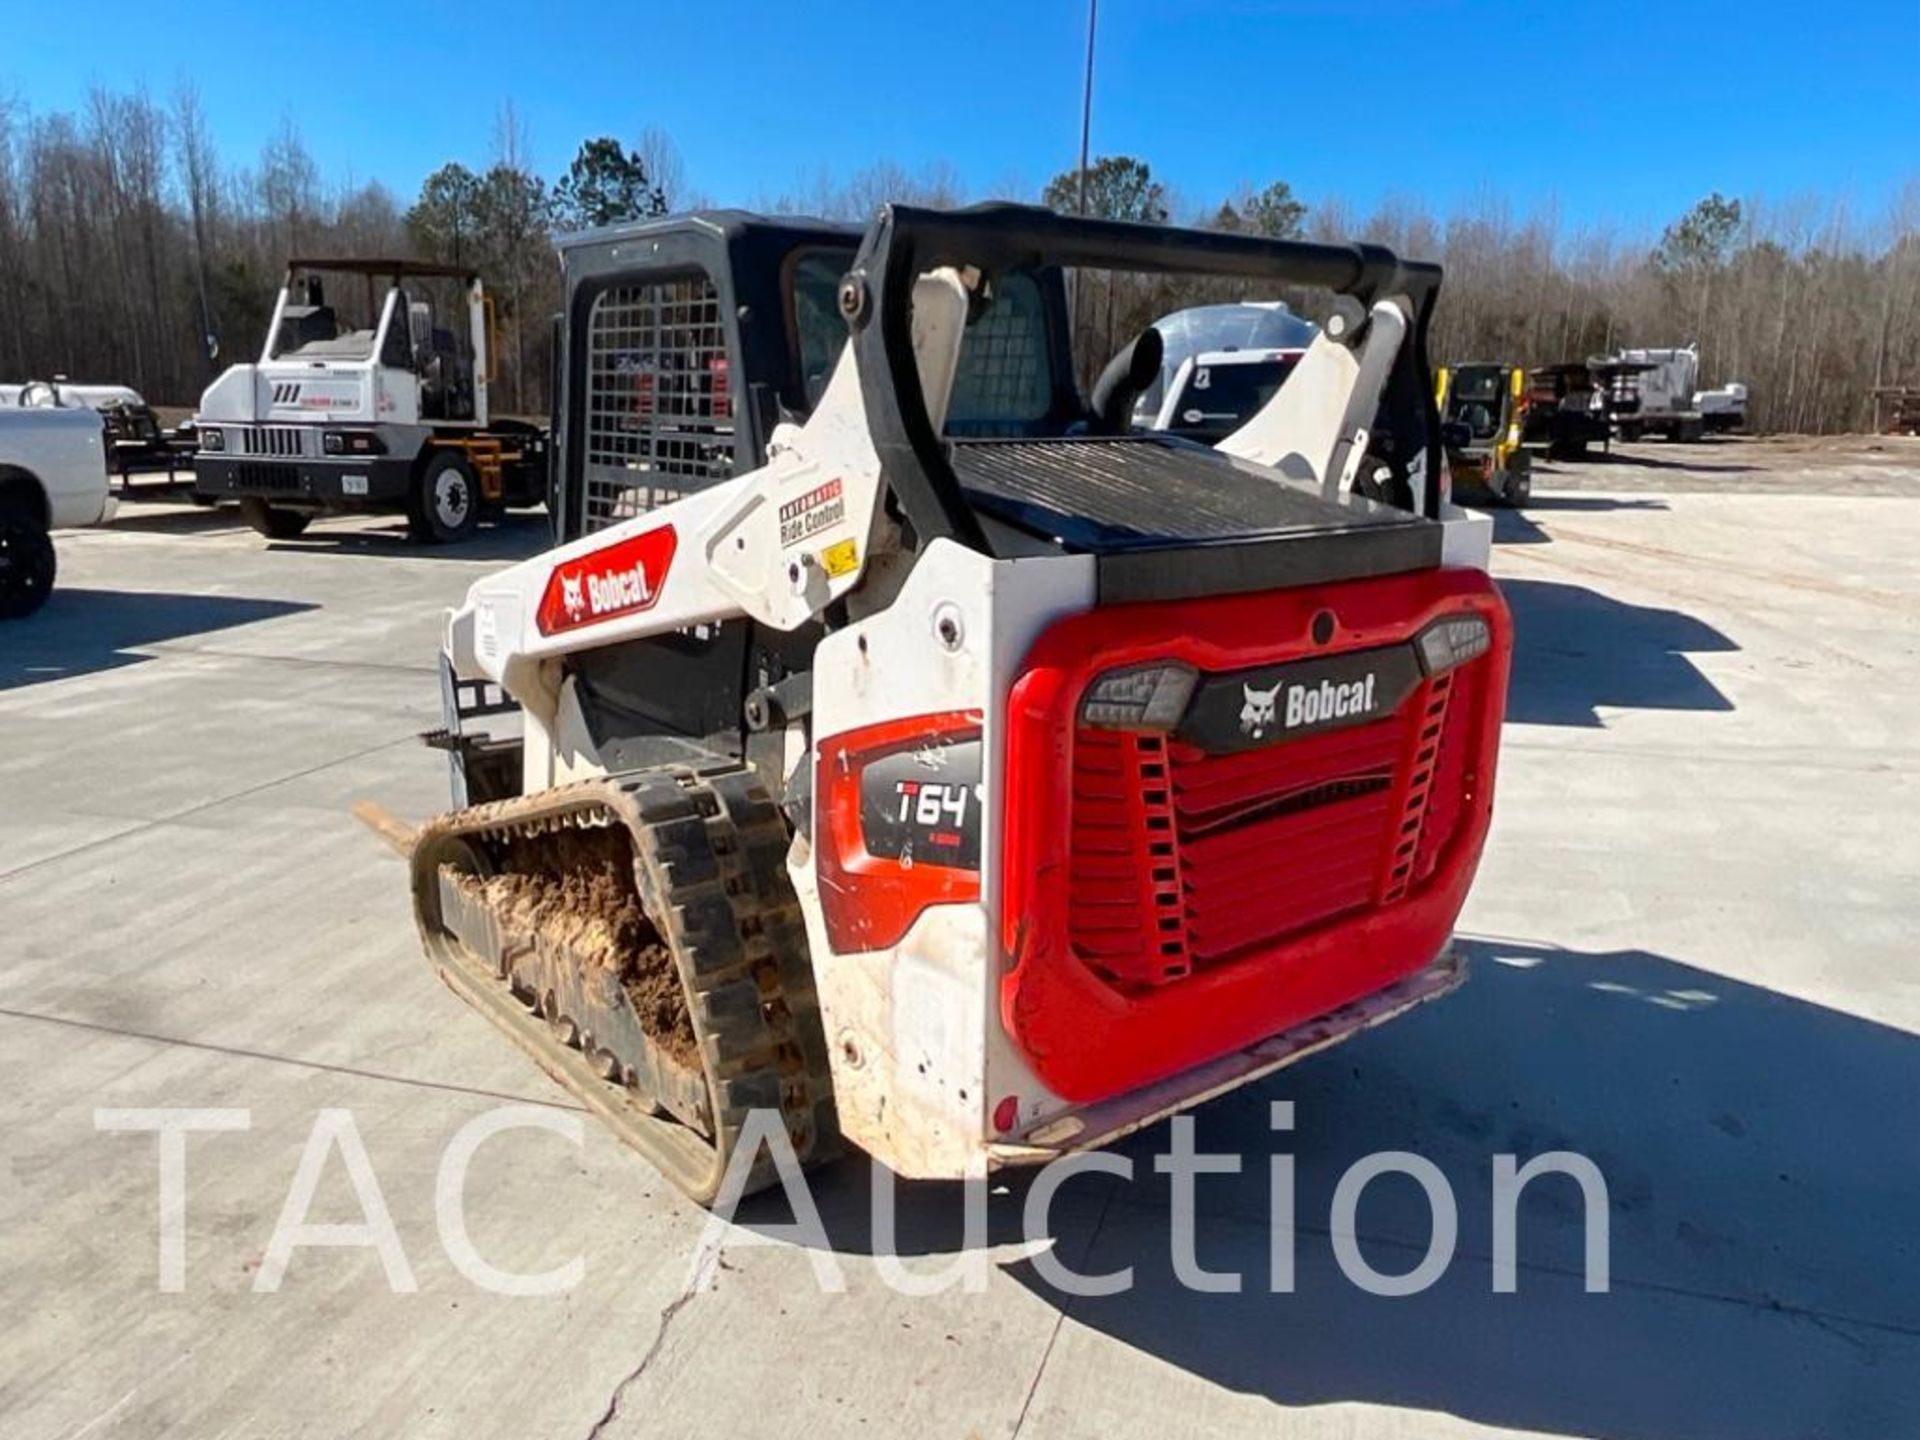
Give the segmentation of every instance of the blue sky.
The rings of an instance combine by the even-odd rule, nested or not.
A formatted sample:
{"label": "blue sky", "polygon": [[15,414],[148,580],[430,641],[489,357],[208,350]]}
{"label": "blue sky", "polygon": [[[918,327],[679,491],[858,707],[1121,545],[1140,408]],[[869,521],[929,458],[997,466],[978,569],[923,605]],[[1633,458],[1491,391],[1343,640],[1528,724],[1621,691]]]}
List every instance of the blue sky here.
{"label": "blue sky", "polygon": [[[1442,209],[1492,191],[1521,213],[1552,204],[1564,221],[1632,234],[1656,229],[1708,190],[1780,200],[1815,191],[1871,214],[1920,169],[1920,0],[1723,4],[1474,4],[1461,0],[1303,0],[1212,4],[1109,0],[1101,5],[1092,148],[1140,155],[1191,205],[1246,183],[1284,177],[1308,202],[1336,193],[1361,209],[1400,193]],[[80,106],[90,85],[144,86],[161,98],[191,77],[228,163],[249,163],[285,116],[298,126],[328,180],[380,178],[407,200],[424,174],[448,158],[484,163],[500,102],[518,105],[543,172],[557,173],[583,135],[662,128],[677,141],[691,183],[717,202],[745,203],[805,187],[822,166],[840,176],[876,161],[952,163],[977,198],[1038,185],[1073,163],[1078,139],[1085,0],[984,0],[966,5],[750,3],[746,0],[425,4],[338,0],[317,7],[217,0],[176,7],[92,0],[81,23],[60,4],[0,3],[0,90],[35,113]],[[472,78],[450,98],[432,96],[431,76]]]}

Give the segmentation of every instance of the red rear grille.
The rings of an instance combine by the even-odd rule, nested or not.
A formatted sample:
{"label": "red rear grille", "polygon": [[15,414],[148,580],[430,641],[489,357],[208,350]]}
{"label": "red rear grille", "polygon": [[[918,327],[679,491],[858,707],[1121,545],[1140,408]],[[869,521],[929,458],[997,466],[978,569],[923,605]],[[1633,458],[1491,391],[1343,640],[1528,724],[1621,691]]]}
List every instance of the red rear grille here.
{"label": "red rear grille", "polygon": [[[1477,866],[1487,831],[1512,636],[1506,611],[1484,572],[1446,567],[1327,584],[1174,602],[1101,606],[1054,621],[1033,643],[1005,699],[997,914],[1000,1022],[1023,1063],[1053,1094],[1082,1105],[1133,1092],[1301,1026],[1418,973],[1444,950]],[[1177,662],[1199,672],[1178,738],[1172,736],[1083,726],[1089,692],[1111,672]],[[1340,699],[1321,687],[1367,673],[1389,686],[1365,723],[1322,724],[1275,681],[1311,676],[1322,715]],[[1241,679],[1274,697],[1279,735],[1241,751],[1238,736],[1263,713],[1239,693]],[[1324,610],[1335,614],[1337,643],[1315,643]],[[1450,656],[1463,662],[1425,679],[1416,664]],[[1113,707],[1142,688],[1133,682],[1103,686]],[[1484,622],[1484,643],[1460,620]],[[1348,657],[1381,651],[1378,666]]]}
{"label": "red rear grille", "polygon": [[1073,950],[1091,967],[1121,988],[1163,985],[1369,907],[1396,903],[1433,872],[1443,845],[1469,806],[1464,768],[1474,706],[1450,701],[1461,682],[1444,675],[1420,686],[1394,716],[1231,755],[1209,755],[1195,746],[1157,735],[1080,728],[1075,730],[1068,927]]}
{"label": "red rear grille", "polygon": [[1070,928],[1076,950],[1093,966],[1115,978],[1158,985],[1185,975],[1191,969],[1184,923],[1176,820],[1166,738],[1160,735],[1083,730],[1076,735],[1073,798],[1073,837],[1069,898]]}
{"label": "red rear grille", "polygon": [[1443,677],[1451,681],[1435,762],[1435,771],[1429,791],[1415,855],[1411,883],[1418,885],[1433,875],[1448,842],[1454,837],[1476,800],[1482,778],[1470,767],[1475,738],[1476,717],[1482,708],[1485,668],[1477,663]]}

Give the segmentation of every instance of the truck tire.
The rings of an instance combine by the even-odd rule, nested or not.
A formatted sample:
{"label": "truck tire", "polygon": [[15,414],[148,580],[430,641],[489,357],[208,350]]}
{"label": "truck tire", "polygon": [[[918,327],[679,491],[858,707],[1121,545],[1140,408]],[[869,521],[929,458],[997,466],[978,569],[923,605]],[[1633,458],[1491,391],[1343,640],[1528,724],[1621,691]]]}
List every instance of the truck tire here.
{"label": "truck tire", "polygon": [[1510,458],[1500,499],[1510,508],[1519,509],[1526,507],[1530,500],[1531,488],[1531,468],[1523,452]]}
{"label": "truck tire", "polygon": [[310,512],[284,507],[271,506],[257,496],[247,496],[239,500],[239,510],[246,523],[262,535],[270,539],[282,540],[296,538],[305,532],[313,517]]}
{"label": "truck tire", "polygon": [[408,499],[408,527],[410,536],[420,544],[454,543],[469,537],[478,526],[483,502],[475,474],[463,455],[456,450],[433,450],[418,472]]}
{"label": "truck tire", "polygon": [[46,526],[39,513],[26,502],[0,498],[0,620],[28,617],[44,603],[53,588],[57,569],[56,553]]}

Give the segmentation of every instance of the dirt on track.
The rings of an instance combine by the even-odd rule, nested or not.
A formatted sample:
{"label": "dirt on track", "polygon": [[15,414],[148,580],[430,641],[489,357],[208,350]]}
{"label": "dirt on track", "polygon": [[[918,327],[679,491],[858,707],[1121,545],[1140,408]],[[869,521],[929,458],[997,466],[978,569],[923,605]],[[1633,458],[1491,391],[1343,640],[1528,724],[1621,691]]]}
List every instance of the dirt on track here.
{"label": "dirt on track", "polygon": [[681,1064],[698,1065],[697,1044],[684,992],[672,954],[642,909],[634,880],[631,845],[624,829],[602,828],[519,838],[509,841],[498,858],[501,872],[484,879],[462,879],[511,930],[538,934],[560,944],[582,963],[616,971],[647,1035]]}

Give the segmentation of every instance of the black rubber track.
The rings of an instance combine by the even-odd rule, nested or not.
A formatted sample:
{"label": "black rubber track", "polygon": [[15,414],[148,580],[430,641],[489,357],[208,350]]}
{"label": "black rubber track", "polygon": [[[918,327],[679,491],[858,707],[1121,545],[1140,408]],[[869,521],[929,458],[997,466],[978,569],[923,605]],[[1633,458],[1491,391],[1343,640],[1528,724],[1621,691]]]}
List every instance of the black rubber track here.
{"label": "black rubber track", "polygon": [[[416,917],[431,961],[450,986],[503,1030],[686,1193],[701,1204],[713,1201],[752,1111],[777,1111],[794,1153],[806,1165],[837,1155],[840,1140],[803,919],[784,866],[790,840],[784,817],[749,772],[728,764],[698,768],[675,766],[622,773],[444,815],[423,826],[412,860]],[[711,1137],[677,1121],[622,1084],[603,1077],[588,1059],[512,995],[483,939],[454,935],[442,916],[440,868],[486,870],[491,842],[571,823],[624,823],[632,840],[636,885],[643,908],[675,958],[696,1035],[714,1123]],[[772,1158],[762,1146],[742,1194],[768,1186],[778,1179]]]}

